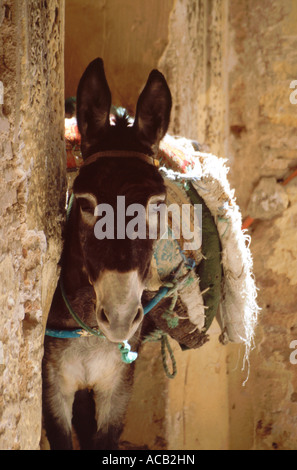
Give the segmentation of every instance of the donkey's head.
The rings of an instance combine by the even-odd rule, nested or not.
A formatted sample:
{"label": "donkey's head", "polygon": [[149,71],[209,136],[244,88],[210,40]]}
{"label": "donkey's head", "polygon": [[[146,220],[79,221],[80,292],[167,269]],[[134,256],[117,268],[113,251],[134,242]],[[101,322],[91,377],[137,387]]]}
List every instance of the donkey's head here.
{"label": "donkey's head", "polygon": [[[165,79],[161,73],[156,70],[152,71],[137,103],[134,125],[130,124],[125,113],[121,116],[117,116],[112,126],[110,122],[111,94],[105,77],[102,59],[96,59],[88,66],[79,83],[77,95],[77,118],[79,130],[81,134],[82,152],[85,163],[74,183],[75,209],[79,234],[79,240],[84,262],[84,268],[96,295],[96,315],[99,328],[110,341],[118,342],[131,338],[139,326],[143,318],[141,299],[149,275],[154,241],[149,238],[147,230],[148,208],[151,203],[157,204],[165,199],[165,188],[163,180],[155,166],[143,155],[152,156],[156,155],[160,141],[167,131],[171,107],[171,95]],[[139,234],[140,212],[138,214],[136,226],[133,210],[137,207],[143,207],[144,233]],[[125,151],[124,157],[119,158],[119,151]],[[104,156],[104,151],[108,151],[108,156]],[[135,156],[135,152],[139,152],[139,157]]]}

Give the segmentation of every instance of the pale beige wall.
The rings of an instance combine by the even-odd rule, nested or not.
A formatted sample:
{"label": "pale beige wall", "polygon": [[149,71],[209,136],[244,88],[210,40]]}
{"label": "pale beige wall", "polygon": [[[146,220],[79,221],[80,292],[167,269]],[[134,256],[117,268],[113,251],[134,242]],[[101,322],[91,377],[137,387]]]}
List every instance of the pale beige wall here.
{"label": "pale beige wall", "polygon": [[288,168],[297,164],[296,148],[297,144],[296,128],[297,124],[296,106],[291,105],[289,98],[291,92],[290,83],[297,75],[296,49],[297,33],[296,23],[297,13],[297,3],[293,0],[276,1],[266,0],[259,2],[255,0],[229,0],[229,9],[228,77],[229,101],[229,119],[230,133],[228,139],[228,155],[231,165],[231,180],[236,187],[239,202],[244,211],[252,190],[261,176],[274,176],[281,178],[288,174]]}
{"label": "pale beige wall", "polygon": [[[247,215],[247,206],[254,188],[262,177],[271,176],[281,180],[288,175],[297,163],[297,106],[290,103],[290,83],[297,78],[297,6],[294,0],[261,1],[249,0],[229,0],[228,62],[229,118],[228,155],[231,167],[230,180],[235,188],[241,209]],[[244,419],[250,429],[249,447],[257,449],[297,449],[297,437],[296,418],[297,366],[290,363],[290,343],[297,338],[297,246],[296,241],[297,215],[297,181],[293,180],[285,189],[289,204],[282,214],[269,220],[257,220],[250,229],[252,240],[251,246],[254,258],[255,274],[259,291],[259,301],[262,311],[256,338],[256,348],[251,359],[251,376],[245,390],[232,385],[231,390],[232,396],[230,413],[232,436],[230,446],[240,447],[242,422],[238,417],[236,410],[246,407]],[[263,193],[259,201],[265,206],[269,201],[268,195]]]}
{"label": "pale beige wall", "polygon": [[197,1],[189,0],[176,0],[169,19],[169,29],[168,44],[159,62],[159,66],[168,79],[173,96],[173,106],[170,130],[171,134],[180,135],[197,140],[202,144],[207,144],[213,153],[218,154],[222,152],[228,131],[226,118],[228,93],[227,87],[226,52],[228,32],[228,2],[220,0],[201,0]]}
{"label": "pale beige wall", "polygon": [[64,6],[61,0],[41,1],[0,1],[0,77],[4,90],[3,102],[0,106],[0,310],[0,346],[1,350],[0,375],[0,449],[38,449],[41,429],[41,364],[44,326],[57,279],[57,265],[61,249],[61,223],[64,203],[65,161],[63,130],[64,86],[63,59]]}
{"label": "pale beige wall", "polygon": [[193,351],[181,351],[177,345],[173,348],[178,367],[178,373],[175,379],[168,383],[167,402],[166,431],[168,449],[175,450],[229,450],[229,417],[228,394],[228,382],[226,358],[226,351],[218,339],[220,331],[215,321],[209,331],[210,341],[201,348]]}
{"label": "pale beige wall", "polygon": [[[169,19],[169,29],[168,44],[159,62],[159,66],[167,78],[173,97],[173,106],[170,132],[175,135],[181,135],[198,141],[206,145],[213,153],[220,154],[224,148],[226,132],[226,78],[225,61],[227,34],[227,2],[202,0],[196,2],[189,0],[176,0]],[[227,356],[227,349],[218,342],[220,331],[215,320],[209,332],[210,341],[199,350],[182,352],[178,346],[174,347],[178,368],[178,376],[167,384],[166,435],[168,449],[220,449],[224,450],[229,448],[229,434]]]}
{"label": "pale beige wall", "polygon": [[168,40],[168,16],[172,7],[174,0],[95,0],[66,0],[65,57],[65,91],[66,97],[75,95],[80,77],[90,61],[97,57],[103,57],[108,82],[112,92],[113,104],[126,107],[131,113],[135,112],[135,106],[139,93],[152,69],[156,66]]}

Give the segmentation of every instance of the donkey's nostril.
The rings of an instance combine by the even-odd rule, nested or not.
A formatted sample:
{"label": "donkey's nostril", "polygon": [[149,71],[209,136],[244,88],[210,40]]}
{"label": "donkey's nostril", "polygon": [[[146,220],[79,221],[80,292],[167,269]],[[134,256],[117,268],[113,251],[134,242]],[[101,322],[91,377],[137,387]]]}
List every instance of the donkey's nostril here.
{"label": "donkey's nostril", "polygon": [[137,323],[141,321],[143,317],[143,308],[141,307],[139,307],[137,311],[136,316],[134,318],[133,323]]}
{"label": "donkey's nostril", "polygon": [[100,312],[100,321],[105,324],[108,325],[109,323],[109,321],[107,317],[103,308],[102,308]]}

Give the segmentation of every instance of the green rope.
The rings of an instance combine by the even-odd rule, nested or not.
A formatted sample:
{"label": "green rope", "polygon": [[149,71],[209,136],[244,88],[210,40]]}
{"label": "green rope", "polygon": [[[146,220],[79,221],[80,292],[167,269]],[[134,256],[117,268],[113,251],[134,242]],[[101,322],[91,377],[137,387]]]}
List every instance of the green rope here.
{"label": "green rope", "polygon": [[188,273],[180,278],[176,279],[176,278],[164,283],[163,286],[171,288],[168,292],[165,297],[172,297],[171,303],[169,307],[165,311],[162,315],[162,318],[166,320],[169,328],[176,328],[179,324],[179,317],[175,314],[174,310],[178,299],[178,292],[185,287],[189,286],[194,280],[193,269],[188,271]]}
{"label": "green rope", "polygon": [[131,349],[131,347],[127,341],[124,341],[123,344],[119,344],[118,346],[121,353],[121,357],[123,362],[127,364],[131,364],[133,362],[137,359],[138,355],[136,352],[132,352]]}
{"label": "green rope", "polygon": [[221,239],[225,236],[229,228],[230,224],[230,220],[226,218],[222,217],[218,217],[218,221],[222,222],[226,222],[227,225],[225,230],[223,234],[221,235]]}
{"label": "green rope", "polygon": [[[170,305],[161,316],[165,319],[169,328],[176,328],[179,323],[179,318],[174,311],[178,298],[178,292],[183,288],[189,285],[194,281],[193,268],[188,271],[184,276],[177,278],[180,268],[183,264],[183,261],[177,268],[174,276],[168,281],[163,283],[163,287],[170,288],[165,296],[166,297],[172,297]],[[157,329],[148,335],[143,339],[143,343],[148,342],[154,342],[161,341],[161,353],[163,366],[166,376],[172,380],[177,374],[177,368],[174,354],[169,342],[167,334],[163,330]],[[169,371],[167,360],[167,352],[168,352],[172,365],[172,372]]]}
{"label": "green rope", "polygon": [[[172,379],[176,376],[177,372],[177,368],[175,358],[167,336],[166,334],[163,334],[161,342],[161,351],[162,357],[163,367],[168,378]],[[166,348],[168,352],[171,360],[172,366],[172,372],[170,372],[167,363],[166,350]]]}
{"label": "green rope", "polygon": [[69,312],[75,321],[86,331],[90,334],[99,337],[103,338],[105,336],[99,331],[101,330],[94,329],[85,324],[72,308],[72,307],[67,297],[64,287],[62,276],[61,276],[59,281],[61,293],[66,306]]}
{"label": "green rope", "polygon": [[161,341],[162,337],[164,334],[163,330],[159,329],[157,329],[155,330],[144,337],[143,342],[143,343],[150,342],[154,342]]}
{"label": "green rope", "polygon": [[[168,340],[168,336],[163,330],[157,329],[148,335],[144,338],[143,343],[148,342],[154,342],[161,341],[161,351],[162,363],[165,373],[168,378],[172,379],[176,376],[177,372],[177,367],[176,362],[173,351]],[[166,350],[167,348],[172,365],[172,372],[170,372],[167,362],[167,355]]]}

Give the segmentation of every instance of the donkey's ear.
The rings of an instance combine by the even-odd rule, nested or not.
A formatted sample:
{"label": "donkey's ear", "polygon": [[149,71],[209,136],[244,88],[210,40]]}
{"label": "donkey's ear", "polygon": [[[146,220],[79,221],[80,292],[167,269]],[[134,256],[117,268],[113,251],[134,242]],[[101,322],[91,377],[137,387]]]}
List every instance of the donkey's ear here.
{"label": "donkey's ear", "polygon": [[90,148],[100,139],[100,135],[104,134],[109,127],[109,115],[111,103],[111,94],[106,80],[102,58],[97,58],[90,63],[83,74],[78,85],[77,96],[77,122],[79,131],[81,135],[81,145],[83,156],[87,153]]}
{"label": "donkey's ear", "polygon": [[159,71],[153,70],[150,74],[147,82],[138,100],[134,125],[137,136],[141,143],[153,150],[155,152],[158,146],[159,142],[165,135],[169,124],[171,107],[172,103],[170,90],[164,77]]}

